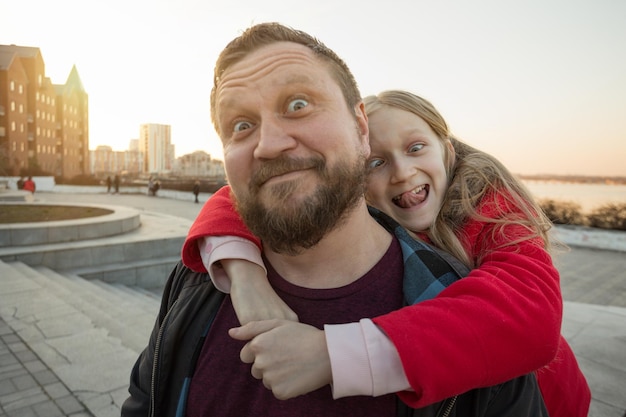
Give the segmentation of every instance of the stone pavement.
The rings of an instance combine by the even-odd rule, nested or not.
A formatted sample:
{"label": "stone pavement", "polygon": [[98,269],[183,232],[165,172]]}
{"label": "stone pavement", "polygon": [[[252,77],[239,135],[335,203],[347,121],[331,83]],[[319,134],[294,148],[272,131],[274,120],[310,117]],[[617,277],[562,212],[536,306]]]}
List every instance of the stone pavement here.
{"label": "stone pavement", "polygon": [[[593,399],[589,417],[626,417],[626,257],[624,252],[583,247],[574,247],[568,252],[555,256],[555,263],[561,274],[564,302],[564,315],[562,332],[571,345],[588,380],[592,391]],[[4,321],[0,319],[0,416],[91,416],[88,410],[57,376],[20,338]],[[89,203],[125,206],[148,212],[158,212],[192,220],[196,217],[202,205],[187,201],[142,195],[74,194],[37,193],[35,197],[38,201]]]}

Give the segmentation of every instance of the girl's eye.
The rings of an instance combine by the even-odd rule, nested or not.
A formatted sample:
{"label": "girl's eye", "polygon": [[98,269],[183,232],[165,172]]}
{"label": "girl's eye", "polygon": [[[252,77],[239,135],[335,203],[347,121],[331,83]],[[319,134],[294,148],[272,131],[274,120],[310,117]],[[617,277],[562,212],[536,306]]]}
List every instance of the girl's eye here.
{"label": "girl's eye", "polygon": [[424,146],[424,144],[420,143],[416,144],[415,144],[409,147],[408,152],[409,150],[409,153],[417,152],[423,148]]}
{"label": "girl's eye", "polygon": [[252,124],[250,122],[246,121],[242,121],[238,122],[234,125],[233,132],[237,133],[251,128],[252,126]]}
{"label": "girl's eye", "polygon": [[379,167],[384,164],[384,160],[380,159],[376,158],[378,159],[371,159],[368,163],[368,169],[371,170],[372,170]]}
{"label": "girl's eye", "polygon": [[288,105],[288,111],[291,112],[300,110],[305,107],[308,106],[308,101],[307,101],[303,99],[295,99],[291,101],[290,101]]}

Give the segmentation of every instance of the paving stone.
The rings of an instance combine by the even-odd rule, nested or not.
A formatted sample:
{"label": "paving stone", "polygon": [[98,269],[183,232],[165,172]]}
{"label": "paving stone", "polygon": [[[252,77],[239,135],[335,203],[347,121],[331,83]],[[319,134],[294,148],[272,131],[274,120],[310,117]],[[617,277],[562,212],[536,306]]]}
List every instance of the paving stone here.
{"label": "paving stone", "polygon": [[38,417],[58,417],[64,415],[60,408],[51,400],[42,403],[36,404],[32,406],[33,409]]}
{"label": "paving stone", "polygon": [[[23,364],[30,373],[34,373],[42,371],[47,369],[47,368],[39,359],[32,361],[23,363]],[[36,357],[34,354],[32,355]]]}
{"label": "paving stone", "polygon": [[19,376],[12,379],[13,384],[15,385],[18,390],[26,390],[37,387],[38,389],[39,385],[37,382],[29,373],[25,375]]}
{"label": "paving stone", "polygon": [[[31,351],[29,349],[28,351],[24,351],[15,353],[16,358],[19,359],[20,362],[25,363],[38,360],[37,356]],[[1,357],[0,358],[0,363],[3,363]]]}
{"label": "paving stone", "polygon": [[65,415],[79,412],[84,411],[84,407],[76,398],[71,395],[66,396],[58,399],[56,399],[56,403],[63,411]]}
{"label": "paving stone", "polygon": [[48,370],[44,370],[33,374],[34,378],[36,379],[38,383],[44,386],[58,381],[57,377],[52,371]]}
{"label": "paving stone", "polygon": [[53,399],[61,398],[70,394],[68,390],[63,383],[59,382],[55,383],[44,385],[44,389],[49,396]]}
{"label": "paving stone", "polygon": [[10,379],[5,379],[7,380],[1,380],[0,383],[0,397],[10,394],[14,393],[18,390],[17,389]]}
{"label": "paving stone", "polygon": [[21,342],[16,342],[8,344],[7,344],[10,350],[14,353],[26,351],[28,350],[28,348],[24,343],[20,341]]}

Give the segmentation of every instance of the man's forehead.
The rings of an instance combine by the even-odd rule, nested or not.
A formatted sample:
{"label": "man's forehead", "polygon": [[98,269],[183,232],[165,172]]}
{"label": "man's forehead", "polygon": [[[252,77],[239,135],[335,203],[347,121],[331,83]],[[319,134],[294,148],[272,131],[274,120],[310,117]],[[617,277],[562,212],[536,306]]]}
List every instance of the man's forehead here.
{"label": "man's forehead", "polygon": [[268,45],[262,47],[256,51],[252,52],[238,62],[234,64],[221,75],[219,82],[220,86],[232,81],[250,77],[255,78],[267,75],[274,71],[281,69],[287,69],[291,66],[295,67],[300,66],[310,67],[321,62],[314,52],[305,46],[290,42],[280,42]]}

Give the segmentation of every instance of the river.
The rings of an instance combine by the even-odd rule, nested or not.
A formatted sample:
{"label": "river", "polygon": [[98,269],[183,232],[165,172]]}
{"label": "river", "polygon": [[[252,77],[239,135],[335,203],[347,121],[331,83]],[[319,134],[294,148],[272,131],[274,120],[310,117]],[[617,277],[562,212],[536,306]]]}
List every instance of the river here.
{"label": "river", "polygon": [[598,207],[608,203],[621,203],[626,204],[626,185],[614,185],[595,183],[578,183],[553,181],[523,180],[522,182],[526,185],[530,192],[538,199],[551,199],[559,201],[565,201],[574,202],[580,204],[582,212],[588,213]]}

